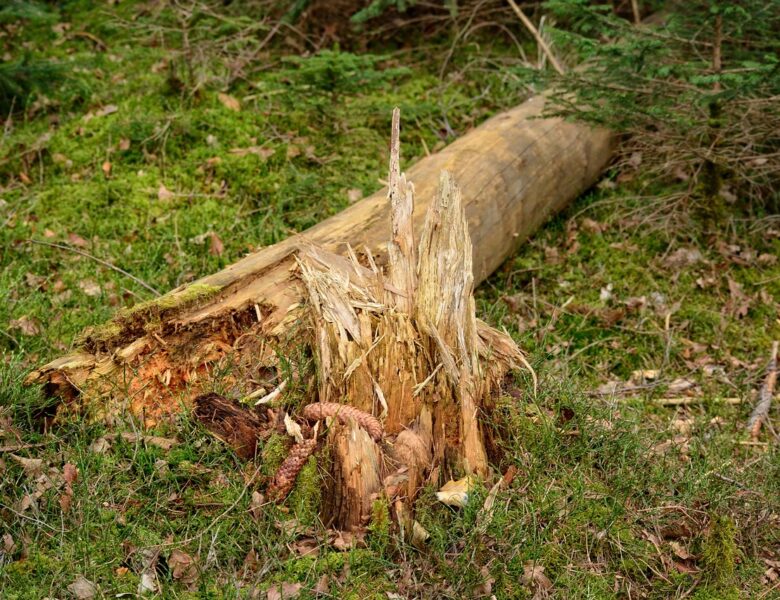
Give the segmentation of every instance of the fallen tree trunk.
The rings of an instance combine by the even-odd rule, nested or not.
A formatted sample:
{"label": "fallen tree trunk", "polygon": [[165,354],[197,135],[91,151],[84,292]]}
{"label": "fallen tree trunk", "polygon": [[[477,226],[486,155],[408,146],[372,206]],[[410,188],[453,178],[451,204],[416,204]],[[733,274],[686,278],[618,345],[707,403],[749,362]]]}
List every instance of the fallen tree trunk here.
{"label": "fallen tree trunk", "polygon": [[[91,406],[107,416],[126,409],[151,424],[181,408],[201,393],[212,391],[213,368],[227,361],[234,367],[233,380],[242,392],[256,399],[275,386],[279,377],[268,369],[277,369],[279,340],[288,335],[298,319],[297,309],[305,290],[296,272],[295,258],[303,247],[312,243],[329,252],[346,255],[349,248],[374,257],[380,268],[387,262],[387,243],[391,209],[384,189],[304,232],[253,253],[221,271],[169,292],[163,297],[120,312],[107,324],[86,331],[78,341],[79,351],[53,361],[29,374],[27,382],[43,384],[48,395],[62,397],[65,407],[79,397],[106,401]],[[614,140],[609,132],[557,119],[539,118],[546,100],[542,94],[509,111],[497,115],[441,151],[420,161],[409,170],[409,180],[414,182],[417,201],[410,222],[418,233],[435,194],[440,172],[448,170],[460,185],[473,249],[473,280],[479,284],[548,218],[593,184],[611,158]],[[408,246],[413,241],[408,237],[400,242]]]}

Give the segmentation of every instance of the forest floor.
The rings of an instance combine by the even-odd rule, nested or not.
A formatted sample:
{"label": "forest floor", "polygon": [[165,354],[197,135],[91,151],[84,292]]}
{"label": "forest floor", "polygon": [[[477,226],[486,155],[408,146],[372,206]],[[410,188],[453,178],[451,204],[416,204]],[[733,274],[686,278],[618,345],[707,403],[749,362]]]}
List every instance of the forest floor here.
{"label": "forest floor", "polygon": [[[479,317],[509,331],[532,360],[540,379],[539,393],[504,401],[505,445],[518,474],[509,488],[499,493],[491,522],[477,524],[486,489],[476,493],[462,511],[437,503],[433,489],[423,490],[416,517],[432,536],[422,548],[405,545],[377,527],[363,547],[338,552],[318,525],[310,496],[292,497],[287,507],[253,506],[252,470],[185,415],[150,432],[129,419],[116,426],[70,418],[43,432],[35,418],[46,401],[40,391],[21,385],[28,370],[69,350],[83,327],[101,323],[117,310],[224,267],[245,254],[318,222],[379,187],[386,171],[391,108],[402,107],[404,164],[436,151],[499,110],[518,104],[533,91],[519,74],[517,49],[496,39],[453,43],[446,37],[415,48],[386,48],[374,54],[329,50],[303,56],[312,43],[293,31],[261,48],[274,23],[232,13],[124,3],[96,8],[69,3],[46,24],[3,24],[3,50],[53,58],[65,65],[66,79],[46,96],[6,118],[0,155],[0,584],[3,598],[122,597],[144,591],[165,598],[271,598],[286,597],[381,598],[780,598],[780,451],[771,423],[753,440],[744,429],[766,370],[772,340],[780,339],[780,218],[751,207],[732,207],[716,227],[703,227],[694,209],[663,199],[675,191],[646,181],[641,168],[608,172],[598,186],[549,223],[477,291]],[[687,398],[687,405],[667,405],[667,398]],[[301,540],[298,524],[315,537]]]}

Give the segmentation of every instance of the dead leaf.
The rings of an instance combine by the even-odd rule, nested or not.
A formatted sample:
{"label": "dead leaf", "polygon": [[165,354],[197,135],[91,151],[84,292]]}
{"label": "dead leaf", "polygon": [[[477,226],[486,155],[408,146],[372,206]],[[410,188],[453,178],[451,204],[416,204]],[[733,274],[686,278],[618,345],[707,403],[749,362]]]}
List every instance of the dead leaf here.
{"label": "dead leaf", "polygon": [[125,151],[129,150],[131,143],[129,139],[127,138],[121,138],[118,146],[120,151]]}
{"label": "dead leaf", "polygon": [[468,493],[473,488],[475,483],[473,477],[467,476],[459,480],[447,482],[436,494],[438,500],[447,505],[461,508],[466,506],[468,499]]}
{"label": "dead leaf", "polygon": [[104,161],[101,168],[103,172],[106,177],[109,177],[112,169],[112,163],[109,161]]}
{"label": "dead leaf", "polygon": [[277,584],[271,587],[267,592],[266,596],[267,600],[285,600],[297,598],[299,596],[302,589],[302,584],[298,583],[285,583]]}
{"label": "dead leaf", "polygon": [[68,233],[68,241],[73,245],[82,248],[88,247],[88,242],[82,237],[77,234],[73,233]]}
{"label": "dead leaf", "polygon": [[218,99],[224,106],[230,110],[237,112],[241,111],[241,106],[240,101],[236,98],[228,94],[224,93],[218,93]]}
{"label": "dead leaf", "polygon": [[229,153],[239,156],[244,156],[251,154],[258,156],[264,161],[271,157],[275,153],[275,149],[258,146],[250,146],[246,148],[234,148],[230,149]]}
{"label": "dead leaf", "polygon": [[[179,443],[174,439],[152,436],[143,435],[132,432],[122,432],[121,435],[122,439],[130,443],[135,443],[142,441],[146,443],[160,448],[164,450],[168,450]],[[106,438],[113,437],[107,435]]]}
{"label": "dead leaf", "polygon": [[581,228],[586,231],[593,234],[600,234],[606,229],[605,225],[594,220],[589,218],[584,218],[581,223]]}
{"label": "dead leaf", "polygon": [[751,300],[744,292],[741,285],[729,277],[727,280],[729,289],[730,297],[724,308],[724,312],[736,318],[742,318],[747,316],[751,302]]}
{"label": "dead leaf", "polygon": [[34,274],[28,271],[25,275],[25,279],[28,286],[34,289],[39,289],[43,287],[46,281],[46,277],[41,276]]}
{"label": "dead leaf", "polygon": [[142,595],[153,594],[157,593],[158,589],[156,578],[151,572],[142,572],[140,580],[137,589],[137,594]]}
{"label": "dead leaf", "polygon": [[648,370],[636,370],[631,373],[630,381],[635,384],[641,384],[654,381],[658,379],[660,372],[654,369]]}
{"label": "dead leaf", "polygon": [[69,485],[71,485],[77,481],[78,477],[78,469],[74,464],[70,463],[66,463],[63,468],[63,478],[65,482]]}
{"label": "dead leaf", "polygon": [[10,454],[10,457],[14,459],[23,469],[24,473],[29,477],[36,477],[42,474],[44,464],[42,459],[30,458],[22,457],[15,454]]}
{"label": "dead leaf", "polygon": [[524,564],[524,573],[522,577],[522,582],[535,588],[537,592],[533,598],[543,598],[547,596],[549,592],[553,587],[552,583],[548,577],[544,574],[545,568],[534,561],[529,561]]}
{"label": "dead leaf", "polygon": [[165,185],[161,183],[158,189],[157,196],[160,201],[166,202],[171,200],[175,197],[174,193],[167,189]]}
{"label": "dead leaf", "polygon": [[73,495],[71,490],[68,487],[59,497],[58,501],[62,511],[65,515],[69,512],[72,502]]}
{"label": "dead leaf", "polygon": [[318,581],[313,590],[316,595],[324,595],[328,594],[329,590],[329,577],[327,574],[323,574]]}
{"label": "dead leaf", "polygon": [[223,243],[217,234],[211,231],[210,236],[210,245],[209,252],[214,256],[221,257],[224,251],[224,247]]}
{"label": "dead leaf", "polygon": [[67,587],[68,591],[79,600],[90,600],[97,595],[97,590],[95,584],[88,580],[84,576],[79,575],[74,582]]}
{"label": "dead leaf", "polygon": [[361,190],[357,188],[352,188],[347,191],[347,197],[350,204],[354,203],[360,200],[363,195]]}
{"label": "dead leaf", "polygon": [[296,144],[291,144],[287,146],[286,155],[288,159],[292,159],[300,156],[301,152],[300,148]]}
{"label": "dead leaf", "polygon": [[676,251],[666,257],[664,261],[665,266],[670,269],[677,269],[689,266],[697,263],[704,259],[700,251],[696,248],[678,248]]}
{"label": "dead leaf", "polygon": [[672,550],[677,557],[683,560],[689,560],[694,558],[683,545],[676,541],[670,541],[669,544]]}
{"label": "dead leaf", "polygon": [[301,426],[291,418],[287,412],[285,412],[284,417],[284,424],[288,435],[294,438],[297,443],[304,443],[304,438],[302,432]]}
{"label": "dead leaf", "polygon": [[174,549],[167,561],[174,579],[179,581],[190,588],[198,579],[198,570],[194,559],[186,553],[178,549]]}
{"label": "dead leaf", "polygon": [[487,566],[483,566],[480,571],[483,581],[480,585],[474,587],[472,591],[473,597],[478,598],[488,596],[492,593],[493,584],[495,583],[495,578],[492,577]]}
{"label": "dead leaf", "polygon": [[99,109],[95,112],[95,117],[101,117],[109,115],[114,113],[118,111],[118,106],[111,104],[104,106]]}
{"label": "dead leaf", "polygon": [[18,329],[23,335],[30,336],[38,335],[41,330],[39,322],[25,315],[17,319],[13,319],[9,321],[9,325],[10,329]]}
{"label": "dead leaf", "polygon": [[315,557],[319,555],[319,544],[315,538],[309,537],[304,537],[295,541],[292,545],[292,549],[297,555],[302,557],[305,556]]}
{"label": "dead leaf", "polygon": [[83,292],[86,296],[95,297],[100,296],[102,292],[102,288],[97,283],[92,280],[87,279],[79,282],[79,287]]}
{"label": "dead leaf", "polygon": [[255,491],[252,494],[249,510],[255,520],[259,520],[262,513],[262,508],[265,503],[265,498],[261,492]]}
{"label": "dead leaf", "polygon": [[93,442],[90,446],[91,451],[97,454],[102,454],[108,451],[111,446],[109,441],[104,437],[100,437]]}

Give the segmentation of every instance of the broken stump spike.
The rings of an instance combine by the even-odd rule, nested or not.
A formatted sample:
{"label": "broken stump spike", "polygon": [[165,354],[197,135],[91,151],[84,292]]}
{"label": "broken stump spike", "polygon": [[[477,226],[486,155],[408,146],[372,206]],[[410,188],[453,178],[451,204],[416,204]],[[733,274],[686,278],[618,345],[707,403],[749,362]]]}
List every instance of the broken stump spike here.
{"label": "broken stump spike", "polygon": [[400,170],[400,111],[395,107],[392,118],[389,174],[388,197],[390,206],[392,234],[388,246],[388,281],[401,294],[387,293],[387,302],[402,312],[410,313],[413,305],[416,286],[416,264],[414,235],[412,221],[414,206],[414,186]]}

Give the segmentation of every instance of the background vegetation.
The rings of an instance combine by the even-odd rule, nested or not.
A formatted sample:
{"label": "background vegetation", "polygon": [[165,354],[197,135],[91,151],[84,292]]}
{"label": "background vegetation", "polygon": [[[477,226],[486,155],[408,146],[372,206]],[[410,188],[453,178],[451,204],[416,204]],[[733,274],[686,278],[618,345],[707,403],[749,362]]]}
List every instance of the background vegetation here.
{"label": "background vegetation", "polygon": [[[630,1],[598,7],[579,1],[523,6],[569,69],[562,78],[547,72],[545,59],[505,2],[238,2],[7,3],[0,11],[0,102],[4,123],[0,156],[0,419],[0,585],[6,598],[97,597],[142,593],[169,598],[272,596],[283,582],[287,593],[338,597],[657,598],[780,598],[777,435],[770,426],[754,441],[743,430],[774,339],[780,338],[780,220],[777,213],[778,7],[769,2],[702,2],[638,4],[641,17],[662,8],[675,18],[663,32],[636,26]],[[256,464],[245,465],[185,416],[150,432],[123,414],[113,423],[72,420],[43,429],[44,395],[20,384],[27,370],[66,351],[83,327],[101,323],[116,310],[221,268],[248,252],[302,230],[380,187],[386,168],[390,110],[401,106],[406,164],[438,149],[490,116],[551,84],[564,90],[553,110],[611,126],[627,136],[620,158],[598,186],[545,228],[479,289],[479,316],[508,329],[532,358],[542,380],[536,398],[520,380],[516,396],[503,399],[502,438],[517,474],[486,525],[480,515],[485,489],[463,511],[451,511],[425,490],[418,517],[432,537],[424,547],[412,547],[377,525],[363,547],[340,553],[316,519],[316,469],[311,468],[286,506],[257,505],[256,482],[280,458],[272,439]],[[657,400],[682,395],[685,388],[697,400],[688,407],[662,406]],[[719,69],[711,57],[719,19],[722,51]]]}

